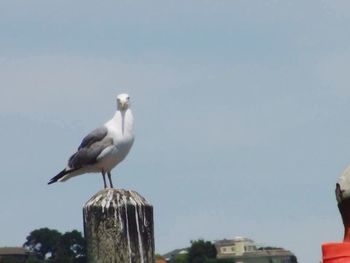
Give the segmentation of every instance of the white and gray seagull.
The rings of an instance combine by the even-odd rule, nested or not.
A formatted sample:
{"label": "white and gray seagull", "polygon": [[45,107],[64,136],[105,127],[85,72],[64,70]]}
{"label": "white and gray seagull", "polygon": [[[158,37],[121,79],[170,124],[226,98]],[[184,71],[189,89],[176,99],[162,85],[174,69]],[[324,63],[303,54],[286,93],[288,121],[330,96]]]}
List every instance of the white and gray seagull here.
{"label": "white and gray seagull", "polygon": [[113,185],[111,177],[111,170],[126,157],[133,144],[134,139],[133,130],[133,116],[130,107],[130,98],[128,94],[121,94],[117,96],[117,110],[112,119],[106,122],[103,126],[96,129],[87,135],[82,141],[76,153],[75,153],[69,158],[67,167],[50,180],[48,184],[54,183],[58,181],[63,182],[72,177],[86,173],[101,173],[104,181],[104,188],[107,188],[105,176],[107,173],[111,189]]}

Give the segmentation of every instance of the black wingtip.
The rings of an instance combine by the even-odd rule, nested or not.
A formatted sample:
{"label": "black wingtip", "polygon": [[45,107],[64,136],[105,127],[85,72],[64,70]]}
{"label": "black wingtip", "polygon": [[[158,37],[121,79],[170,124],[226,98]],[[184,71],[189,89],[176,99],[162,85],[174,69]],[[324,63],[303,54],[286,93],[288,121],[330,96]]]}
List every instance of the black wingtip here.
{"label": "black wingtip", "polygon": [[50,179],[50,180],[47,184],[49,185],[53,183],[57,182],[57,180]]}
{"label": "black wingtip", "polygon": [[54,183],[56,182],[65,175],[71,171],[67,171],[66,169],[63,169],[62,171],[52,178],[50,180],[47,184],[49,185]]}

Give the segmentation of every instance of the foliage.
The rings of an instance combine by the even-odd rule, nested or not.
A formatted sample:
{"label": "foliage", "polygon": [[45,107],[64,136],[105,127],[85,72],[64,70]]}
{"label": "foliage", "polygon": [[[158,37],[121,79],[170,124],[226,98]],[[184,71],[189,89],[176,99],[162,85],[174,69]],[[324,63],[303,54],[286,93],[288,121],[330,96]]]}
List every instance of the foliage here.
{"label": "foliage", "polygon": [[27,263],[43,263],[44,261],[37,259],[33,257],[29,257],[26,262]]}
{"label": "foliage", "polygon": [[33,261],[33,259],[28,260],[28,262],[36,263],[37,262],[62,263],[85,263],[86,261],[85,241],[82,235],[79,231],[75,230],[62,234],[56,230],[46,228],[43,228],[32,231],[27,237],[27,241],[22,245],[26,248],[32,253],[37,256],[40,261]]}
{"label": "foliage", "polygon": [[202,263],[206,261],[208,259],[215,259],[217,254],[215,246],[209,241],[205,241],[201,239],[196,241],[191,241],[191,246],[189,249],[188,258],[188,262],[191,263]]}
{"label": "foliage", "polygon": [[[57,257],[60,258],[66,258],[66,260],[70,259],[68,258],[74,259],[84,257],[86,253],[85,252],[85,241],[81,234],[81,233],[76,230],[71,231],[73,232],[67,232],[61,236],[59,243],[59,247],[57,253]],[[73,261],[71,262],[77,262],[75,261],[77,260]],[[68,261],[65,261],[66,262],[68,263]]]}
{"label": "foliage", "polygon": [[207,263],[230,263],[234,262],[233,259],[208,259],[204,262]]}
{"label": "foliage", "polygon": [[178,256],[177,254],[172,262],[177,263],[188,263],[188,254],[178,254]]}
{"label": "foliage", "polygon": [[1,263],[22,263],[23,261],[23,259],[19,258],[18,258],[15,256],[11,257],[6,257],[2,259],[1,258]]}
{"label": "foliage", "polygon": [[24,247],[28,249],[33,253],[40,259],[45,259],[47,255],[51,254],[51,257],[54,257],[58,248],[59,242],[61,235],[57,230],[52,230],[48,228],[42,228],[33,231],[27,236],[27,240],[23,245]]}

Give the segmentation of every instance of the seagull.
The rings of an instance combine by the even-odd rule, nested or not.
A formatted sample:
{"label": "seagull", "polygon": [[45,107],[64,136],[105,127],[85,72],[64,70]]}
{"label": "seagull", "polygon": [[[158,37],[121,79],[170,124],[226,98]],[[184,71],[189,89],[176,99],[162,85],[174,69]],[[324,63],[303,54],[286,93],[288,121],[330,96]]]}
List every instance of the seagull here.
{"label": "seagull", "polygon": [[67,166],[59,173],[50,180],[48,184],[54,183],[58,181],[63,182],[75,176],[87,173],[101,173],[104,181],[104,188],[107,188],[105,175],[107,174],[108,176],[110,187],[113,188],[113,185],[111,177],[111,170],[125,158],[129,152],[134,142],[133,127],[133,116],[130,107],[130,96],[124,93],[117,96],[117,110],[112,118],[102,126],[94,130],[86,136],[83,139],[77,151],[69,158]]}

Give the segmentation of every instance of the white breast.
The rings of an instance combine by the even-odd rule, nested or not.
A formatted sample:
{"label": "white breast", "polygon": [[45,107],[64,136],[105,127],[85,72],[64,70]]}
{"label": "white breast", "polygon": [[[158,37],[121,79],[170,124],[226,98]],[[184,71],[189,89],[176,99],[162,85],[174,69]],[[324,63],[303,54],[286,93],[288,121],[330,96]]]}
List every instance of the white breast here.
{"label": "white breast", "polygon": [[108,130],[107,136],[113,139],[113,146],[109,149],[105,150],[109,152],[100,160],[99,167],[103,168],[106,171],[110,171],[127,156],[133,144],[134,139],[133,130],[133,116],[131,111],[132,110],[128,109],[124,112],[117,111],[112,119],[105,124]]}

